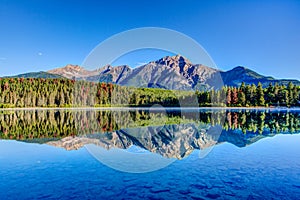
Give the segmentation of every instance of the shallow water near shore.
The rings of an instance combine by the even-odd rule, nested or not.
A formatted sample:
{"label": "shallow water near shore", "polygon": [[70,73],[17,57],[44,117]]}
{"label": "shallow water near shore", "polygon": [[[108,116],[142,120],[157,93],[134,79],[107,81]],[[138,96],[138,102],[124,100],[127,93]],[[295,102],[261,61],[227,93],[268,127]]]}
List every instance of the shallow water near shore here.
{"label": "shallow water near shore", "polygon": [[[188,112],[175,112],[171,110],[152,112],[146,110],[124,111],[41,111],[17,111],[0,114],[1,129],[0,152],[0,199],[7,199],[174,199],[271,199],[294,199],[300,196],[300,123],[300,114],[298,110],[289,111],[275,110],[271,111],[251,110],[197,110],[198,115]],[[125,151],[135,163],[113,166],[111,165],[120,162],[120,156],[112,157],[112,152],[119,154]],[[156,168],[138,168],[139,161],[133,160],[139,156],[147,160],[142,163],[157,164],[168,163]],[[95,146],[94,150],[101,149],[102,157],[92,154],[89,145]],[[160,160],[147,161],[149,155]],[[106,155],[111,160],[103,159]],[[132,171],[134,165],[136,170]]]}

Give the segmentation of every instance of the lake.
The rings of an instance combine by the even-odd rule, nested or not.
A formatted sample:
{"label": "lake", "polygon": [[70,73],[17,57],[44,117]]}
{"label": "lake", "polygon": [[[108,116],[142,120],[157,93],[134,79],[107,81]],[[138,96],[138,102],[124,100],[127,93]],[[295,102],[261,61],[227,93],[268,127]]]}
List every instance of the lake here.
{"label": "lake", "polygon": [[0,199],[190,199],[296,199],[300,197],[300,110],[256,109],[184,109],[174,108],[166,110],[162,108],[126,109],[74,109],[4,110],[0,111]]}

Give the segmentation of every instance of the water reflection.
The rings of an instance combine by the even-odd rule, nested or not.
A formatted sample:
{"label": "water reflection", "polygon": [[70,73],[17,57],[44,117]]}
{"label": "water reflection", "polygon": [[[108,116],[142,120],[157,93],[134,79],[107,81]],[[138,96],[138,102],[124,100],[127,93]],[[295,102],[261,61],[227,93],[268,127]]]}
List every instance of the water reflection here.
{"label": "water reflection", "polygon": [[93,144],[108,149],[116,148],[121,149],[129,149],[133,145],[151,152],[162,155],[163,157],[181,159],[187,156],[195,149],[204,149],[223,142],[229,142],[239,147],[243,147],[253,143],[265,137],[272,136],[279,133],[297,133],[300,129],[300,112],[294,111],[276,111],[262,110],[258,111],[244,110],[206,110],[181,112],[173,109],[173,110],[150,112],[147,110],[123,110],[119,111],[113,110],[41,110],[30,111],[28,110],[16,111],[4,111],[0,113],[0,139],[10,139],[19,140],[27,142],[46,143],[50,145],[62,147],[68,150],[78,149],[87,144]]}

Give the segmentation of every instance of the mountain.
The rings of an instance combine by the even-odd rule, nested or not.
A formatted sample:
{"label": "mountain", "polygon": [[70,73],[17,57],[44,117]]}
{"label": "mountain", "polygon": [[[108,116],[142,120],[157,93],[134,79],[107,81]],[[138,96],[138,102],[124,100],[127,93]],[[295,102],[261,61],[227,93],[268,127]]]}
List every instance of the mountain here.
{"label": "mountain", "polygon": [[56,74],[54,74],[50,73],[41,71],[42,72],[33,72],[21,74],[13,76],[7,76],[3,78],[66,78],[60,75]]}
{"label": "mountain", "polygon": [[125,65],[119,66],[114,67],[110,65],[107,65],[97,70],[98,74],[94,75],[87,76],[81,78],[84,79],[88,81],[99,82],[105,82],[118,83],[122,81],[128,77],[132,72],[132,70],[129,66]]}
{"label": "mountain", "polygon": [[49,69],[48,73],[59,75],[65,77],[69,79],[84,80],[95,82],[105,82],[118,83],[124,79],[130,74],[131,74],[132,70],[129,66],[125,65],[120,66],[116,66],[114,67],[110,65],[107,65],[95,70],[87,70],[77,65],[73,65],[69,64],[67,66],[50,70]]}
{"label": "mountain", "polygon": [[79,78],[96,75],[98,74],[97,70],[91,71],[89,71],[85,69],[84,68],[77,65],[73,65],[69,64],[68,65],[64,67],[51,70],[48,71],[48,73],[59,75],[69,79],[78,78]]}
{"label": "mountain", "polygon": [[300,83],[298,80],[274,79],[273,77],[261,75],[251,70],[244,67],[238,66],[226,72],[220,72],[224,83],[225,84],[229,86],[239,86],[243,81],[247,84],[256,84],[256,86],[259,82],[262,83],[263,87],[267,87],[270,83],[274,84],[277,83],[280,85],[286,85],[290,82],[291,82],[296,85],[300,85]]}
{"label": "mountain", "polygon": [[207,89],[212,87],[219,88],[223,85],[234,86],[239,86],[243,81],[247,84],[257,84],[261,82],[265,88],[271,83],[274,84],[276,83],[286,85],[290,82],[296,85],[300,85],[299,80],[294,80],[276,79],[272,77],[261,75],[245,67],[239,66],[227,71],[223,71],[205,66],[200,64],[193,64],[186,58],[180,55],[168,56],[133,69],[126,65],[120,66],[114,66],[108,65],[92,71],[85,70],[85,69],[76,65],[68,65],[65,67],[48,71],[48,73],[58,74],[67,78],[75,78],[80,80],[82,79],[95,82],[109,82],[126,86],[160,88],[180,90]]}
{"label": "mountain", "polygon": [[149,62],[148,64],[133,69],[126,65],[118,66],[114,66],[108,65],[92,71],[85,70],[85,69],[76,65],[68,65],[64,67],[48,71],[48,73],[57,74],[69,78],[75,78],[78,80],[82,80],[82,79],[95,82],[110,82],[126,86],[143,87],[152,87],[169,89],[188,90],[205,87],[205,88],[209,88],[215,83],[211,81],[212,76],[220,71],[200,64],[193,64],[187,59],[180,55],[175,56],[167,56],[156,61]]}
{"label": "mountain", "polygon": [[160,88],[180,90],[188,90],[216,88],[220,88],[223,84],[229,86],[239,86],[243,82],[249,84],[261,82],[263,87],[267,87],[270,83],[274,84],[287,85],[290,81],[295,85],[300,85],[299,80],[280,79],[276,79],[272,77],[261,75],[245,67],[239,66],[227,71],[223,71],[205,66],[200,64],[193,64],[186,58],[180,55],[168,56],[133,69],[127,65],[115,66],[107,65],[94,70],[88,70],[76,65],[70,65],[45,72],[38,72],[18,75],[13,77],[22,77],[26,78],[30,77],[35,78],[60,78],[64,77],[69,79],[84,80],[95,82],[103,82],[119,84],[124,86],[143,87]]}
{"label": "mountain", "polygon": [[130,75],[122,81],[120,81],[121,86],[122,85],[140,87],[156,87],[170,89],[179,89],[188,90],[200,87],[207,87],[209,86],[206,81],[210,79],[218,70],[211,68],[198,64],[194,65],[187,59],[182,56],[178,55],[176,56],[168,56],[156,61],[155,61],[134,69]]}

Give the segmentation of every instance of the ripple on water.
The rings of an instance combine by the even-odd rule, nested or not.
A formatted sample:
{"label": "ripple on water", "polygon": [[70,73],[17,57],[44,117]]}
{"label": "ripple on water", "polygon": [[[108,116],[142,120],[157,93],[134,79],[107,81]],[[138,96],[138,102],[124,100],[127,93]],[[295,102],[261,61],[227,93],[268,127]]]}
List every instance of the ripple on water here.
{"label": "ripple on water", "polygon": [[223,193],[224,195],[234,197],[236,195],[232,190],[226,189],[227,190],[223,190]]}
{"label": "ripple on water", "polygon": [[294,185],[292,186],[300,189],[300,185]]}
{"label": "ripple on water", "polygon": [[222,196],[218,195],[220,194],[208,193],[206,196],[207,198],[212,199],[216,199]]}
{"label": "ripple on water", "polygon": [[207,185],[201,184],[197,183],[199,184],[192,184],[190,185],[192,189],[200,189],[198,190],[208,189]]}
{"label": "ripple on water", "polygon": [[191,193],[191,191],[189,190],[179,190],[178,192],[183,195],[187,195]]}
{"label": "ripple on water", "polygon": [[194,200],[205,200],[205,198],[203,197],[196,196],[192,196],[190,197]]}
{"label": "ripple on water", "polygon": [[170,192],[170,189],[155,189],[153,188],[149,190],[151,191],[149,192],[157,194],[158,193]]}

